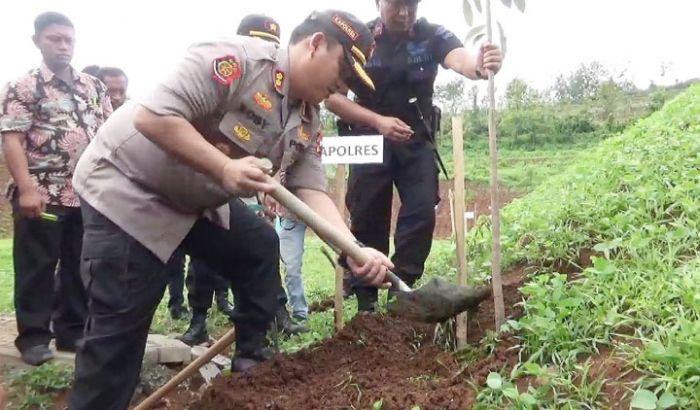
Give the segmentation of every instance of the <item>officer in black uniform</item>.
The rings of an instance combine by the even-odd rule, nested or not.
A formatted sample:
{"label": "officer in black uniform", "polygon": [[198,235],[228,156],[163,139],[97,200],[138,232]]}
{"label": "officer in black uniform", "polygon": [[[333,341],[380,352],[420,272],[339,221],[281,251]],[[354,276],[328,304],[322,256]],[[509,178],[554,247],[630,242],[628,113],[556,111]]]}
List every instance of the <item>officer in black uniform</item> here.
{"label": "officer in black uniform", "polygon": [[[401,201],[395,235],[395,253],[392,258],[399,276],[410,286],[423,275],[425,261],[430,251],[435,220],[435,206],[438,201],[438,171],[432,136],[436,130],[429,123],[438,123],[433,106],[433,88],[439,64],[471,79],[486,79],[489,70],[495,73],[501,68],[502,55],[499,48],[491,44],[482,44],[477,54],[467,50],[456,36],[442,26],[430,23],[423,18],[416,20],[417,7],[420,0],[375,0],[381,17],[367,24],[375,35],[376,47],[366,67],[376,86],[376,92],[360,87],[351,87],[356,94],[356,103],[337,93],[327,100],[326,106],[340,117],[339,130],[340,135],[382,134],[385,138],[384,159],[382,164],[351,165],[346,201],[351,217],[352,233],[362,242],[388,254],[393,185],[398,189]],[[358,296],[358,310],[372,311],[377,300],[377,290],[353,283],[353,291]]]}
{"label": "officer in black uniform", "polygon": [[[227,296],[229,285],[226,279],[210,268],[202,261],[196,258],[192,258],[189,266],[187,279],[188,299],[193,314],[188,329],[178,339],[191,346],[206,342],[208,338],[206,323],[207,312],[211,307],[213,294],[221,312],[233,319],[233,307],[228,303]],[[260,14],[250,14],[242,19],[237,30],[238,35],[254,37],[280,45],[280,26],[276,20],[268,16]],[[287,298],[284,289],[280,288],[280,307],[276,314],[274,323],[277,330],[288,335],[308,332],[308,328],[301,324],[294,323],[291,319],[286,307]],[[230,206],[235,208],[244,206],[239,199],[235,199]]]}

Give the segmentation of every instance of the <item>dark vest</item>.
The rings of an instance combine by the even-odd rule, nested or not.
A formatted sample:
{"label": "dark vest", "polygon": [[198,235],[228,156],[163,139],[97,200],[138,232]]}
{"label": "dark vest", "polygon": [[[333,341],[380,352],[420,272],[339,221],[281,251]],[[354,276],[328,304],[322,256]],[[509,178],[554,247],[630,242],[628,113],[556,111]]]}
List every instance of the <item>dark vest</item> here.
{"label": "dark vest", "polygon": [[436,26],[422,19],[417,21],[411,33],[405,36],[394,38],[384,31],[382,23],[378,20],[368,24],[375,34],[376,48],[372,57],[365,67],[376,86],[376,93],[371,93],[361,89],[357,93],[357,102],[364,107],[383,115],[397,117],[411,126],[418,136],[424,135],[426,131],[415,106],[407,102],[412,98],[417,98],[421,110],[428,121],[430,121],[434,83],[441,61],[437,61],[433,48],[433,43],[436,33]]}

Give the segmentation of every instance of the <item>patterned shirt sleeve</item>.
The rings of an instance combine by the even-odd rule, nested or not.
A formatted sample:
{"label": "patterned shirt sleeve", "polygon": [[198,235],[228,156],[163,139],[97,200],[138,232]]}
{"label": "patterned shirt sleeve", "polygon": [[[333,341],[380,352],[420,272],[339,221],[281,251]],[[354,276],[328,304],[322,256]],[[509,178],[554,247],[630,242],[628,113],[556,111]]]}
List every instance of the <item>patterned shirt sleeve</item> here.
{"label": "patterned shirt sleeve", "polygon": [[7,84],[0,93],[0,133],[11,132],[28,132],[32,126],[35,101],[36,80],[35,76],[27,75],[18,80]]}
{"label": "patterned shirt sleeve", "polygon": [[112,113],[113,109],[111,102],[111,100],[108,96],[106,86],[100,81],[96,79],[95,85],[97,92],[99,101],[98,102],[101,106],[103,115],[102,118],[98,119],[98,127],[101,126]]}

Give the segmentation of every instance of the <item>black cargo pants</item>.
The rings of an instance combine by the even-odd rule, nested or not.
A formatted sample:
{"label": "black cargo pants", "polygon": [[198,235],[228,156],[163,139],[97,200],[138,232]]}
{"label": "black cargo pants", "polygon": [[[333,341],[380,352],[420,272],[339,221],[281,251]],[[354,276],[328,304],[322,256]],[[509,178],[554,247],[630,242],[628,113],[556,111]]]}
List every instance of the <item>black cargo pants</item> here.
{"label": "black cargo pants", "polygon": [[46,210],[57,217],[56,222],[39,218],[26,218],[19,215],[16,198],[12,201],[14,212],[13,261],[15,273],[14,290],[14,302],[18,332],[15,344],[20,351],[39,345],[47,346],[52,336],[50,325],[52,321],[58,349],[73,350],[76,342],[82,337],[87,313],[86,295],[79,271],[80,252],[83,230],[80,208],[49,205]]}
{"label": "black cargo pants", "polygon": [[[149,328],[155,311],[163,295],[167,281],[164,262],[83,200],[82,211],[85,231],[82,251],[81,272],[87,285],[89,308],[88,322],[85,337],[77,352],[74,386],[69,401],[71,410],[125,410],[130,402],[138,380]],[[266,327],[273,317],[278,305],[278,290],[281,286],[279,272],[279,242],[273,227],[264,222],[238,200],[230,202],[231,216],[231,230],[226,230],[203,218],[197,221],[181,245],[182,250],[193,257],[200,259],[229,279],[236,292],[236,310],[235,317],[237,354],[257,349],[264,338]]]}
{"label": "black cargo pants", "polygon": [[194,314],[206,314],[211,307],[215,292],[224,292],[228,295],[229,284],[227,280],[212,269],[204,262],[191,257],[186,280],[188,292],[188,301]]}
{"label": "black cargo pants", "polygon": [[[397,188],[401,202],[394,239],[395,252],[392,258],[397,275],[411,286],[424,272],[424,264],[430,252],[435,221],[435,207],[439,200],[438,181],[438,170],[431,144],[424,139],[415,136],[413,141],[406,143],[399,143],[385,139],[383,164],[361,164],[351,165],[346,198],[346,204],[350,213],[352,233],[364,244],[388,254],[392,208],[393,186]],[[357,296],[359,310],[371,310],[373,305],[377,300],[377,288],[364,286],[360,283],[353,283],[353,289]]]}

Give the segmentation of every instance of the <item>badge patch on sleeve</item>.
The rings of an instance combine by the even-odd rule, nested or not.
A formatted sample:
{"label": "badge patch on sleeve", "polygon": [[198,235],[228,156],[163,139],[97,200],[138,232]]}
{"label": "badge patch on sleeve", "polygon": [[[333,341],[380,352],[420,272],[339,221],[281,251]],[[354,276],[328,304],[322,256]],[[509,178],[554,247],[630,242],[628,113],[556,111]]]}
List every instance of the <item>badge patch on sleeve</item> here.
{"label": "badge patch on sleeve", "polygon": [[273,107],[271,100],[264,94],[263,93],[258,91],[254,94],[254,99],[257,105],[267,112],[271,112]]}
{"label": "badge patch on sleeve", "polygon": [[212,78],[219,83],[223,85],[229,85],[241,76],[241,71],[240,64],[235,56],[227,55],[226,56],[220,57],[214,60]]}
{"label": "badge patch on sleeve", "polygon": [[251,139],[251,132],[246,128],[241,125],[238,125],[234,126],[233,131],[237,136],[240,139],[244,141],[250,141]]}

